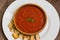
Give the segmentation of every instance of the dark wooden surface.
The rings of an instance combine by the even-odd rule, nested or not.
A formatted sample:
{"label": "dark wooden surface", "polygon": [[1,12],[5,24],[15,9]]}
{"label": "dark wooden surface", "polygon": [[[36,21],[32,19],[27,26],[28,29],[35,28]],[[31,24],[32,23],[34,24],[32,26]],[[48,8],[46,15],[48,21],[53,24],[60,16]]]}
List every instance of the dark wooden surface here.
{"label": "dark wooden surface", "polygon": [[[6,9],[14,0],[0,0],[0,40],[7,40],[7,39],[4,34],[2,28],[2,18],[4,13]],[[46,0],[53,5],[56,9],[60,17],[60,0]],[[60,31],[59,33],[55,40],[60,40]]]}

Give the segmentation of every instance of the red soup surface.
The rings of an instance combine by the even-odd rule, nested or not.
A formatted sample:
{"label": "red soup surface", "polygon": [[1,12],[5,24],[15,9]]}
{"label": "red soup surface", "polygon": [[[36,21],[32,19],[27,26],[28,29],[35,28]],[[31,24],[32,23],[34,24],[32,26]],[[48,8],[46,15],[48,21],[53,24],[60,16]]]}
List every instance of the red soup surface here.
{"label": "red soup surface", "polygon": [[44,26],[46,22],[46,16],[43,10],[39,7],[35,5],[25,5],[21,7],[17,10],[17,11],[14,17],[14,22],[17,29],[18,30],[22,32],[23,33],[35,33],[41,30]]}

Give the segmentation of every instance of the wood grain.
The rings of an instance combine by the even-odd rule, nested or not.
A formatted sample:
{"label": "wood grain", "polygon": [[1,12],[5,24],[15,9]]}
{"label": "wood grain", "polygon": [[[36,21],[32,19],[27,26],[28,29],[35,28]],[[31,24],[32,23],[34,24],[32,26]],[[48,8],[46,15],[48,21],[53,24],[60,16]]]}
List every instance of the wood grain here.
{"label": "wood grain", "polygon": [[[7,39],[4,34],[2,28],[2,18],[5,11],[8,6],[14,1],[16,0],[0,0],[0,40],[7,40]],[[46,0],[53,5],[57,11],[59,15],[60,18],[60,0]],[[56,40],[60,40],[60,31],[58,35],[56,38]]]}

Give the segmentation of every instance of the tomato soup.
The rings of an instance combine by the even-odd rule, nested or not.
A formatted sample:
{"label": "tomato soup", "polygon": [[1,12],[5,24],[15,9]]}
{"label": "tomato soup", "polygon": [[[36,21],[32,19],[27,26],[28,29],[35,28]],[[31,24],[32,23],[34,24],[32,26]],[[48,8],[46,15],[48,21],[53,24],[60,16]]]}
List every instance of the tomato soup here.
{"label": "tomato soup", "polygon": [[31,34],[38,32],[43,29],[46,22],[46,16],[44,12],[41,8],[36,5],[28,4],[29,5],[25,5],[19,8],[16,13],[14,17],[14,23],[17,29],[18,30],[23,33],[26,34],[32,33]]}

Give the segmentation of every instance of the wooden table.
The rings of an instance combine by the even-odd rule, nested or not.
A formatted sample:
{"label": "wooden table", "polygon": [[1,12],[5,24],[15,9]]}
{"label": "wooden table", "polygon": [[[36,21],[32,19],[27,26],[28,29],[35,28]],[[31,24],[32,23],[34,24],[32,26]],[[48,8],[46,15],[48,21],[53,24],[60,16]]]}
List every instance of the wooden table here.
{"label": "wooden table", "polygon": [[[9,4],[10,6],[10,2],[11,3],[16,0],[0,0],[0,40],[7,40],[7,39],[4,34],[2,28],[2,18],[5,11],[8,6]],[[46,0],[49,2],[55,7],[60,17],[60,0]],[[55,40],[60,40],[60,31],[59,33]]]}

